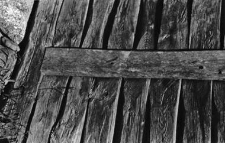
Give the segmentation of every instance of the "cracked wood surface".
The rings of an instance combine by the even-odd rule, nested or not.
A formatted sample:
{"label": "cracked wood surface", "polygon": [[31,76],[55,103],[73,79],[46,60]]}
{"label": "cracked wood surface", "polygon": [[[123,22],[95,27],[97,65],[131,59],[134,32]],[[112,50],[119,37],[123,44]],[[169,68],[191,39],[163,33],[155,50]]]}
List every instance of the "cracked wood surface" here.
{"label": "cracked wood surface", "polygon": [[[134,50],[145,49],[163,50],[172,49],[184,49],[188,48],[193,49],[193,44],[199,46],[194,49],[201,48],[209,49],[220,47],[220,41],[218,41],[220,18],[220,8],[221,0],[202,2],[194,1],[193,5],[184,0],[179,0],[175,1],[169,0],[137,0],[109,0],[105,1],[99,0],[85,0],[81,1],[77,0],[43,0],[36,2],[35,8],[37,9],[34,15],[34,24],[30,30],[25,57],[17,78],[16,87],[24,84],[25,88],[24,94],[20,100],[23,106],[20,110],[22,124],[27,127],[21,130],[21,135],[17,138],[25,143],[38,138],[34,137],[36,130],[34,123],[43,125],[36,127],[42,130],[46,128],[46,135],[42,132],[39,136],[43,136],[42,140],[48,142],[96,142],[103,141],[112,143],[129,141],[146,142],[154,141],[159,142],[165,141],[172,142],[206,142],[210,140],[214,140],[218,142],[223,140],[223,128],[218,126],[223,124],[223,117],[222,107],[218,101],[222,99],[223,92],[217,89],[223,84],[220,82],[214,86],[209,82],[182,80],[160,79],[116,79],[70,77],[71,83],[68,87],[68,92],[57,101],[61,106],[54,109],[50,107],[47,111],[56,111],[51,119],[45,117],[38,123],[36,117],[42,100],[46,103],[44,99],[44,94],[49,97],[50,93],[40,93],[37,89],[40,82],[38,83],[41,74],[39,70],[41,66],[45,47],[78,47],[112,49],[130,49]],[[218,135],[212,133],[211,138],[208,131],[211,125],[209,121],[211,115],[216,113],[218,117],[211,119],[215,126],[212,130],[218,131]],[[53,83],[57,77],[53,76],[44,77],[44,80],[48,80],[47,84]],[[210,103],[211,98],[214,98],[213,110]],[[78,121],[71,124],[73,118]],[[49,103],[52,107],[57,105]],[[206,44],[199,42],[204,40]],[[223,73],[221,70],[215,73]],[[203,67],[197,66],[198,70]],[[190,100],[190,105],[186,103]],[[215,112],[211,114],[211,109]],[[49,126],[44,126],[47,122]],[[72,104],[76,101],[77,105]],[[196,128],[192,127],[196,124]],[[39,98],[39,93],[42,98]]]}
{"label": "cracked wood surface", "polygon": [[223,69],[225,62],[225,51],[221,50],[213,51],[163,51],[155,51],[150,52],[146,51],[129,51],[107,50],[74,49],[68,48],[47,48],[41,70],[44,75],[58,75],[77,76],[100,77],[113,77],[136,78],[164,78],[187,79],[224,80],[225,77],[223,73]]}

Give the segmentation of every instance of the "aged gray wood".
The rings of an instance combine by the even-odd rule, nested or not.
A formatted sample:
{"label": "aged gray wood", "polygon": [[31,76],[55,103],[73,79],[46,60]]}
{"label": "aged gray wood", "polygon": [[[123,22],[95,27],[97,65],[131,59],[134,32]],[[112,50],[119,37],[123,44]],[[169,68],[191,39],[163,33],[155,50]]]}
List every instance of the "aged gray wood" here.
{"label": "aged gray wood", "polygon": [[34,20],[34,24],[32,28],[31,33],[29,33],[29,39],[26,44],[26,51],[25,56],[18,74],[16,80],[15,87],[21,87],[23,84],[24,89],[24,93],[21,97],[18,102],[18,112],[20,116],[20,122],[23,127],[20,132],[18,136],[18,142],[26,141],[27,138],[30,134],[29,130],[30,124],[29,119],[34,118],[31,116],[32,109],[35,104],[36,99],[37,95],[38,83],[41,75],[40,72],[41,63],[42,59],[39,57],[43,57],[45,47],[52,46],[52,42],[55,28],[59,12],[62,5],[62,0],[42,0],[40,1],[35,1],[35,5],[36,13]]}
{"label": "aged gray wood", "polygon": [[110,35],[109,39],[108,44],[109,49],[132,49],[132,45],[133,46],[136,29],[138,18],[139,11],[140,7],[141,0],[120,0],[117,13],[115,17],[115,20],[113,25],[112,32]]}
{"label": "aged gray wood", "polygon": [[88,99],[89,103],[87,117],[85,127],[84,129],[83,140],[84,143],[98,143],[103,142],[108,143],[112,143],[116,118],[116,116],[118,104],[119,95],[121,86],[121,80],[116,79],[116,78],[112,79],[102,78],[92,78],[90,83],[91,85],[89,92],[89,95]]}
{"label": "aged gray wood", "polygon": [[184,111],[182,111],[184,115],[184,121],[183,119],[184,125],[184,126],[183,130],[178,130],[182,133],[183,131],[183,135],[180,135],[180,137],[183,137],[183,141],[187,143],[206,143],[204,142],[210,143],[211,141],[211,94],[210,81],[200,81],[184,80],[183,82],[181,95],[183,100]]}
{"label": "aged gray wood", "polygon": [[41,70],[43,74],[48,75],[68,75],[73,76],[106,77],[117,77],[140,78],[172,78],[195,79],[204,79],[223,80],[225,76],[223,72],[225,63],[225,51],[220,50],[216,51],[179,51],[175,52],[171,51],[170,52],[162,51],[129,51],[107,50],[74,49],[68,48],[47,48]]}
{"label": "aged gray wood", "polygon": [[[181,80],[167,79],[158,79],[153,81],[150,87],[150,97],[152,101],[151,107],[151,115],[150,138],[151,142],[161,143],[162,142],[169,142],[174,143],[178,142],[177,138],[179,131],[177,131],[178,119],[179,102],[181,89]],[[159,36],[158,38],[157,49],[160,50],[182,49],[187,47],[188,28],[187,9],[187,0],[164,0],[163,3],[162,16]],[[176,63],[175,61],[171,61],[171,63]],[[157,16],[159,17],[159,13]]]}
{"label": "aged gray wood", "polygon": [[37,93],[38,99],[35,112],[34,117],[32,121],[30,129],[30,133],[28,137],[27,142],[32,143],[47,143],[49,139],[50,136],[54,135],[52,131],[53,126],[57,119],[58,114],[62,103],[62,100],[65,95],[66,85],[68,81],[68,77],[62,77],[44,76]]}
{"label": "aged gray wood", "polygon": [[213,82],[213,98],[214,100],[212,101],[214,106],[213,105],[212,124],[212,131],[211,129],[212,135],[212,142],[219,143],[225,142],[225,133],[224,135],[225,127],[225,96],[224,98],[225,90],[225,83],[220,81],[217,81]]}
{"label": "aged gray wood", "polygon": [[53,44],[55,47],[58,46],[75,46],[79,47],[82,38],[82,34],[84,30],[85,21],[88,19],[87,15],[88,9],[89,3],[90,5],[90,0],[66,0],[65,2],[64,0],[62,7],[57,21],[56,28],[54,36]]}
{"label": "aged gray wood", "polygon": [[[182,97],[184,105],[180,105],[183,106],[185,110],[180,111],[182,117],[184,121],[184,127],[180,128],[178,138],[179,136],[179,141],[181,140],[188,143],[193,143],[200,142],[198,143],[208,142],[212,142],[211,137],[212,132],[211,129],[211,125],[212,111],[211,104],[210,83],[209,81],[184,81],[182,91]],[[207,0],[194,0],[192,5],[192,9],[190,29],[189,45],[189,49],[219,49],[220,47],[219,28],[220,30],[220,12],[221,0],[213,0],[215,1]],[[217,72],[223,74],[222,69]],[[216,56],[219,57],[219,55]]]}
{"label": "aged gray wood", "polygon": [[73,77],[73,78],[69,87],[66,103],[61,103],[65,105],[65,110],[63,115],[60,121],[57,125],[53,133],[52,132],[53,136],[51,138],[51,143],[62,143],[64,142],[69,143],[71,142],[76,143],[80,143],[85,120],[85,116],[87,111],[88,98],[90,86],[89,83],[89,78]]}

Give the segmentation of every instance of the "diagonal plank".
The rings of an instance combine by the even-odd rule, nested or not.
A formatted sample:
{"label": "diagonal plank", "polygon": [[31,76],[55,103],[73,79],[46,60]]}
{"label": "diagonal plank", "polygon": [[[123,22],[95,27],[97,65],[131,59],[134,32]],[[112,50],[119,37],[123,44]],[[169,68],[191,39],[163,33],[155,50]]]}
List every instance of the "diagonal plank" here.
{"label": "diagonal plank", "polygon": [[215,51],[159,51],[133,51],[103,50],[77,49],[55,48],[47,48],[41,70],[43,74],[50,75],[57,75],[78,76],[101,77],[115,77],[138,78],[171,78],[194,79],[219,80],[223,80],[225,76],[223,72],[225,64],[225,51],[221,50]]}

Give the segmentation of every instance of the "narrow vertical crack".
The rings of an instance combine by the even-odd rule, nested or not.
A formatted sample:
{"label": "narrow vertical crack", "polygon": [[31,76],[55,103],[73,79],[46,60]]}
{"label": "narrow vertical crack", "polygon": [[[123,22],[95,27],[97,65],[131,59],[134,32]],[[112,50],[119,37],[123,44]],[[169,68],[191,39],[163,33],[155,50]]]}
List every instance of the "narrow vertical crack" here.
{"label": "narrow vertical crack", "polygon": [[151,121],[149,120],[151,120],[150,115],[150,109],[151,111],[150,106],[151,108],[150,103],[149,89],[150,87],[150,79],[146,79],[148,80],[147,83],[148,81],[147,86],[147,91],[148,89],[147,94],[147,100],[146,104],[145,117],[145,121],[143,133],[142,143],[150,143],[150,125]]}
{"label": "narrow vertical crack", "polygon": [[147,24],[145,19],[148,17],[145,17],[144,12],[145,14],[145,8],[146,2],[144,5],[143,0],[141,0],[140,5],[139,11],[137,24],[134,38],[133,49],[136,50],[141,39],[143,35],[143,29],[146,25]]}
{"label": "narrow vertical crack", "polygon": [[187,45],[187,49],[191,48],[189,47],[190,43],[189,40],[190,42],[190,32],[191,28],[190,30],[191,25],[191,21],[192,17],[191,19],[192,15],[192,8],[193,0],[188,0],[187,5],[187,17],[188,25],[188,29],[187,42],[188,40]]}
{"label": "narrow vertical crack", "polygon": [[118,105],[117,110],[116,119],[114,133],[113,139],[113,143],[120,143],[121,141],[122,134],[123,124],[123,108],[125,100],[124,93],[124,79],[122,79],[121,84],[120,93],[118,101]]}
{"label": "narrow vertical crack", "polygon": [[38,94],[38,90],[43,78],[43,75],[42,74],[40,78],[39,79],[39,80],[35,94],[36,98],[35,96],[35,100],[33,104],[31,112],[29,116],[29,117],[26,127],[25,132],[23,136],[22,143],[27,143],[27,140],[29,136],[29,134],[31,123],[33,119],[37,104],[38,98],[39,98]]}
{"label": "narrow vertical crack", "polygon": [[155,19],[154,28],[155,26],[154,33],[154,50],[155,50],[159,49],[157,48],[158,46],[158,40],[160,32],[161,24],[162,17],[163,11],[163,4],[164,0],[158,0],[156,6]]}
{"label": "narrow vertical crack", "polygon": [[56,127],[63,117],[65,110],[67,102],[68,93],[72,79],[72,77],[70,76],[66,84],[66,88],[64,92],[63,98],[60,106],[59,112],[57,116],[56,120],[53,125],[50,131],[50,133],[48,139],[48,143],[50,143],[51,139],[51,136],[54,131],[56,128]]}
{"label": "narrow vertical crack", "polygon": [[220,115],[215,103],[213,88],[213,82],[211,82],[212,86],[211,84],[212,88],[211,89],[212,98],[211,103],[212,101],[212,111],[211,126],[211,142],[214,143],[218,143],[218,135],[219,129],[218,129],[220,117]]}
{"label": "narrow vertical crack", "polygon": [[225,1],[223,0],[222,1],[221,7],[221,11],[220,26],[220,49],[224,49],[224,42],[225,38],[224,40],[225,36],[224,37],[225,33]]}
{"label": "narrow vertical crack", "polygon": [[117,12],[119,6],[120,0],[115,0],[113,6],[113,7],[109,15],[104,31],[103,36],[103,45],[102,49],[107,49],[108,45],[108,41],[113,28],[113,26]]}
{"label": "narrow vertical crack", "polygon": [[87,33],[91,23],[93,15],[93,8],[94,0],[89,0],[89,2],[87,14],[83,30],[81,38],[81,42],[80,43],[79,48],[81,48],[85,39]]}

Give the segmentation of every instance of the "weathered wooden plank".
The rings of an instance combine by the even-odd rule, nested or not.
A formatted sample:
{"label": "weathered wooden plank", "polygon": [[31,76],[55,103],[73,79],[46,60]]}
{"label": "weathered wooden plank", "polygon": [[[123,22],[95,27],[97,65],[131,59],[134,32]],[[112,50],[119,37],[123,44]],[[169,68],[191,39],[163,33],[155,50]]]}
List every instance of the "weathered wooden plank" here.
{"label": "weathered wooden plank", "polygon": [[18,142],[25,142],[30,133],[29,130],[30,126],[30,122],[32,118],[31,113],[32,113],[33,105],[35,105],[36,97],[38,82],[40,78],[41,73],[40,72],[41,63],[42,59],[44,52],[45,47],[51,46],[53,36],[57,19],[63,0],[43,0],[39,1],[35,1],[32,12],[32,17],[30,17],[33,21],[29,28],[30,28],[27,32],[28,39],[24,41],[24,45],[26,45],[25,49],[26,53],[22,64],[16,79],[15,87],[19,87],[23,85],[24,89],[24,93],[20,100],[18,101],[18,105],[21,125],[25,127],[22,128],[18,137]]}
{"label": "weathered wooden plank", "polygon": [[[184,111],[180,111],[186,114],[182,115],[185,121],[183,126],[178,133],[184,133],[179,135],[179,140],[183,140],[183,142],[193,143],[196,142],[211,142],[211,121],[212,111],[211,104],[210,85],[209,81],[202,82],[204,81],[196,82],[198,81],[184,81],[183,86],[183,92],[184,96],[182,97],[184,101]],[[220,21],[220,12],[221,0],[209,1],[211,0],[194,0],[192,6],[192,12],[191,16],[189,49],[219,49],[220,47],[219,27]],[[219,69],[218,73],[223,73]]]}
{"label": "weathered wooden plank", "polygon": [[67,99],[66,103],[61,103],[65,105],[65,110],[63,115],[61,119],[57,125],[56,126],[55,131],[51,134],[53,135],[51,138],[51,143],[62,143],[64,142],[69,143],[71,142],[76,143],[80,143],[85,120],[85,118],[87,107],[88,96],[90,87],[89,82],[89,78],[74,77],[71,82],[68,92]]}
{"label": "weathered wooden plank", "polygon": [[66,96],[65,94],[66,86],[68,81],[68,77],[58,77],[44,76],[37,93],[38,99],[36,109],[33,118],[32,123],[31,121],[30,133],[28,137],[27,142],[32,143],[38,143],[42,142],[43,143],[47,143],[51,134],[51,132],[55,129],[52,129],[58,117],[59,112],[62,101],[64,96]]}
{"label": "weathered wooden plank", "polygon": [[110,34],[105,32],[108,30],[109,30],[107,26],[108,26],[107,24],[113,20],[111,19],[115,17],[110,17],[114,11],[113,12],[113,7],[115,7],[117,2],[116,1],[118,0],[93,0],[92,13],[92,19],[89,26],[88,30],[83,43],[82,47],[89,48],[97,47],[98,48],[106,48],[104,47],[103,46],[103,39],[105,38],[106,34]]}
{"label": "weathered wooden plank", "polygon": [[89,17],[87,16],[88,10],[89,5],[91,0],[67,0],[65,1],[64,1],[58,18],[55,33],[53,43],[54,46],[74,46],[79,47],[80,43],[81,43],[82,35],[84,30],[84,26],[86,22]]}
{"label": "weathered wooden plank", "polygon": [[184,109],[183,113],[185,117],[184,120],[184,125],[183,130],[179,130],[179,132],[183,132],[183,135],[180,135],[179,138],[183,137],[183,142],[188,143],[206,143],[206,142],[210,143],[211,141],[211,106],[210,81],[200,81],[184,80],[183,82],[181,95],[184,101]]}
{"label": "weathered wooden plank", "polygon": [[117,77],[140,78],[173,78],[196,79],[206,79],[223,80],[225,76],[223,73],[225,62],[225,51],[220,50],[216,51],[150,51],[152,52],[144,51],[129,51],[107,50],[74,49],[56,48],[47,48],[41,71],[43,74],[50,75],[68,75],[73,76],[108,77]]}
{"label": "weathered wooden plank", "polygon": [[186,49],[188,45],[188,31],[187,4],[187,0],[175,0],[177,1],[169,0],[164,0],[164,1],[161,25],[161,31],[159,35],[158,44],[158,49],[162,50],[163,49]]}
{"label": "weathered wooden plank", "polygon": [[207,0],[194,0],[193,3],[192,7],[192,11],[190,31],[190,49],[219,49],[220,47],[220,20],[221,12],[220,14],[222,0],[213,0],[215,1]]}
{"label": "weathered wooden plank", "polygon": [[141,0],[120,0],[119,6],[118,9],[113,26],[112,33],[111,33],[109,38],[108,45],[109,49],[116,49],[114,48],[121,49],[132,49],[134,41],[134,37],[135,35],[138,18],[139,11],[140,7]]}
{"label": "weathered wooden plank", "polygon": [[164,142],[174,142],[173,137],[174,127],[176,116],[175,112],[177,104],[177,97],[179,84],[178,80],[174,80],[164,79],[160,80],[156,79],[152,79],[150,88],[149,92],[150,96],[150,121],[151,119],[150,126],[150,142],[157,142],[155,143]]}
{"label": "weathered wooden plank", "polygon": [[212,139],[211,141],[216,143],[220,143],[225,142],[225,133],[224,135],[225,127],[225,96],[224,98],[225,90],[225,83],[220,81],[217,81],[213,82],[213,98],[214,100],[212,101],[214,106],[213,105],[212,120],[212,131],[211,129],[212,135]]}
{"label": "weathered wooden plank", "polygon": [[[124,104],[123,105],[123,106],[118,107],[119,109],[117,116],[121,116],[119,117],[123,120],[118,121],[121,123],[120,130],[115,130],[115,135],[119,135],[114,137],[114,142],[123,143],[133,143],[142,142],[143,140],[143,134],[145,126],[145,120],[146,104],[148,99],[148,95],[150,83],[150,80],[142,79],[125,79],[123,87],[123,89],[121,89],[120,98]],[[118,113],[122,113],[121,115]]]}
{"label": "weathered wooden plank", "polygon": [[98,78],[94,78],[92,82],[90,83],[92,84],[89,93],[89,103],[87,116],[87,120],[84,131],[83,138],[83,142],[86,143],[98,143],[103,142],[108,143],[112,143],[116,118],[117,108],[118,104],[118,100],[121,86],[121,80],[115,79]]}
{"label": "weathered wooden plank", "polygon": [[[181,85],[181,80],[158,79],[151,82],[150,91],[151,106],[150,107],[151,111],[150,138],[151,142],[156,142],[158,143],[163,142],[167,142],[176,143],[177,129],[178,111],[180,95]],[[165,0],[163,1],[158,1],[163,3],[162,10],[162,16],[159,36],[157,46],[155,45],[159,50],[183,49],[183,48],[187,47],[188,28],[187,11],[187,0]],[[158,12],[157,17],[160,17],[160,8],[162,7],[158,7]],[[155,28],[160,27],[157,25],[155,25]],[[178,61],[183,63],[183,60]],[[156,37],[158,33],[155,33]],[[175,61],[171,62],[175,64]],[[166,67],[162,69],[167,69]],[[157,32],[157,29],[154,30]],[[185,68],[182,69],[186,70]]]}

